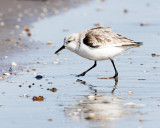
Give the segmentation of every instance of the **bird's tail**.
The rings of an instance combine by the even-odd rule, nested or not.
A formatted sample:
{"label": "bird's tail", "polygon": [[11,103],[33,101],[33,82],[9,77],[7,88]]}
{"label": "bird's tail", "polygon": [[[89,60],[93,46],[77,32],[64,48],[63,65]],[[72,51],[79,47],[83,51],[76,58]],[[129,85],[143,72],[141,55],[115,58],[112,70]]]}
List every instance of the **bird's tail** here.
{"label": "bird's tail", "polygon": [[121,46],[132,47],[139,47],[144,44],[141,42],[132,42],[134,43],[126,44],[125,44]]}

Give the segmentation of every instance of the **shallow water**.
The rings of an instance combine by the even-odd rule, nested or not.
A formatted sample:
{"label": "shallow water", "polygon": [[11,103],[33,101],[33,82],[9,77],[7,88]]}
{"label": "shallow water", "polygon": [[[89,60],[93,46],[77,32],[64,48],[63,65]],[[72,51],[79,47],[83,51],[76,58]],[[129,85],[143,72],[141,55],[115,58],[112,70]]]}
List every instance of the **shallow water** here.
{"label": "shallow water", "polygon": [[[159,17],[160,9],[158,0],[152,2],[147,0],[141,1],[136,0],[132,1],[122,0],[118,2],[115,0],[108,0],[105,2],[94,2],[71,10],[67,12],[34,24],[35,28],[32,32],[34,40],[38,40],[39,48],[15,57],[20,66],[24,64],[29,68],[6,80],[1,82],[0,103],[3,106],[0,106],[0,124],[5,127],[14,127],[18,128],[23,127],[25,128],[32,127],[48,128],[53,127],[59,128],[63,127],[70,128],[72,127],[77,128],[91,128],[102,127],[117,128],[128,127],[132,128],[139,127],[159,127],[160,101],[159,87],[160,83],[160,65],[159,67],[160,58],[151,56],[152,53],[159,53],[160,30]],[[80,57],[66,50],[61,51],[59,56],[54,55],[54,53],[63,43],[63,39],[65,35],[94,27],[97,22],[102,24],[104,26],[109,26],[113,27],[113,31],[127,37],[144,43],[142,47],[131,49],[127,51],[122,55],[114,58],[119,74],[119,79],[117,83],[113,80],[108,80],[96,79],[103,77],[109,77],[114,74],[114,70],[110,61],[106,61],[98,62],[97,67],[84,76],[79,78],[75,77],[75,74],[79,74],[94,64],[93,62]],[[39,96],[41,95],[45,97],[44,101],[40,102],[32,101],[32,96]],[[44,78],[40,80],[35,79],[34,72],[44,76]],[[57,88],[56,92],[49,91],[48,88]],[[46,45],[46,41],[51,41],[53,45]],[[124,9],[128,9],[128,13],[123,13]],[[145,26],[140,26],[140,23],[148,24]],[[63,29],[70,30],[63,33]],[[25,56],[27,59],[20,59]],[[18,86],[22,84],[22,88]],[[31,88],[27,87],[31,84]],[[31,70],[36,68],[36,71]]]}

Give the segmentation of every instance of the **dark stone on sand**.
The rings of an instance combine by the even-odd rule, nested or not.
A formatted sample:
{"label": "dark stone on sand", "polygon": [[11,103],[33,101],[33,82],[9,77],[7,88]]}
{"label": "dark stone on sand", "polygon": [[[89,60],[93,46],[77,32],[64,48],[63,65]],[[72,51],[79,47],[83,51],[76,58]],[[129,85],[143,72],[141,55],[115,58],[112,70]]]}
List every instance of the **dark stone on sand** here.
{"label": "dark stone on sand", "polygon": [[50,88],[52,89],[47,88],[47,90],[52,92],[56,92],[58,90],[55,88]]}
{"label": "dark stone on sand", "polygon": [[40,80],[44,77],[42,75],[38,75],[34,78],[38,79],[36,80]]}

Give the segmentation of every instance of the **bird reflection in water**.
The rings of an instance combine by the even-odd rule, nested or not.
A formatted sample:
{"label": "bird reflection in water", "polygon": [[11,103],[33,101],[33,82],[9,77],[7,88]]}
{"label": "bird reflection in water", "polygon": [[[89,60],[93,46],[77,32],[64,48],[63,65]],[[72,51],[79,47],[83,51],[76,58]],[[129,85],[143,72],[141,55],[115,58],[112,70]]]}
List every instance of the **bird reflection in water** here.
{"label": "bird reflection in water", "polygon": [[89,84],[86,83],[88,82],[79,79],[78,78],[76,82],[81,83],[79,84],[87,85],[89,88],[93,93],[93,95],[84,96],[86,97],[82,100],[80,100],[78,104],[68,107],[65,108],[66,115],[73,119],[77,119],[79,120],[83,119],[90,120],[107,120],[109,121],[118,119],[122,117],[127,111],[127,110],[124,111],[122,102],[123,98],[122,97],[114,96],[113,93],[115,92],[118,81],[115,80],[115,84],[110,94],[111,95],[105,95],[105,93],[104,91],[98,92],[97,89],[95,89],[96,86]]}

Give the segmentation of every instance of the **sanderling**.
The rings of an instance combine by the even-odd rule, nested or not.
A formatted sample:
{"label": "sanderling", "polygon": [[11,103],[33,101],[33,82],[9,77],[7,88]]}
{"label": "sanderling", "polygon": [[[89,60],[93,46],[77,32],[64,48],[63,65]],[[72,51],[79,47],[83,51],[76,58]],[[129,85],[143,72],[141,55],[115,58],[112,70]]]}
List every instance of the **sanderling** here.
{"label": "sanderling", "polygon": [[76,76],[83,76],[97,65],[97,61],[107,60],[110,59],[110,61],[111,61],[115,71],[115,75],[112,77],[110,78],[116,78],[118,77],[118,73],[113,60],[112,58],[131,48],[141,46],[142,44],[141,42],[137,42],[124,37],[111,31],[112,28],[110,27],[105,28],[103,27],[100,27],[96,28],[91,28],[93,29],[82,31],[84,32],[76,33],[72,34],[65,37],[64,41],[64,45],[54,53],[56,54],[60,51],[66,48],[67,49],[81,56],[90,60],[94,60],[94,64],[91,68]]}

